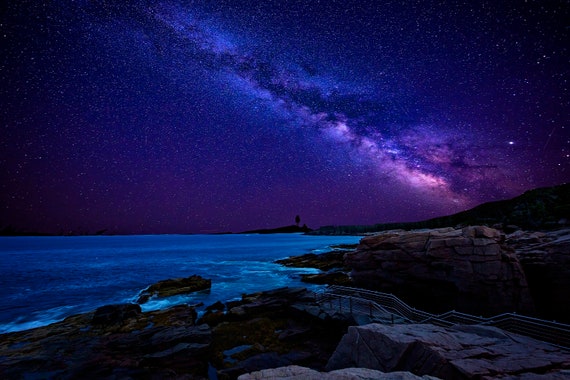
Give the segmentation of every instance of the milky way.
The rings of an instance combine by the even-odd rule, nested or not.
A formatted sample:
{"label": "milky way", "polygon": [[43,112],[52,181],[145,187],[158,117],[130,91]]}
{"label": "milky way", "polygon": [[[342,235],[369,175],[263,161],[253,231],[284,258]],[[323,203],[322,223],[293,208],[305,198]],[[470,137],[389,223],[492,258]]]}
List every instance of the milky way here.
{"label": "milky way", "polygon": [[40,231],[93,231],[106,228],[114,232],[214,232],[291,224],[296,213],[310,226],[418,220],[459,211],[487,201],[512,197],[532,188],[569,181],[570,149],[568,79],[568,2],[493,5],[489,3],[443,5],[435,3],[332,2],[322,5],[299,2],[139,2],[128,6],[95,1],[53,5],[11,5],[3,18],[2,98],[3,132],[1,162],[0,225]]}

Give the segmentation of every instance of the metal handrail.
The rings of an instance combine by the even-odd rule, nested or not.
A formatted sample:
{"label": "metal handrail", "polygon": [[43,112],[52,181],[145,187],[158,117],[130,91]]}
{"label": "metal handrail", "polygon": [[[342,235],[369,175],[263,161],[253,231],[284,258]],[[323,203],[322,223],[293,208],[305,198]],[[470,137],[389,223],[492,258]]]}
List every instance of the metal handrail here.
{"label": "metal handrail", "polygon": [[337,309],[340,313],[347,312],[351,314],[359,313],[367,316],[374,320],[388,320],[394,323],[394,317],[398,318],[398,321],[404,321],[410,323],[414,322],[398,314],[393,312],[373,301],[357,297],[333,294],[329,294],[323,293],[317,298],[317,302],[321,304],[328,304],[330,309],[331,308]]}
{"label": "metal handrail", "polygon": [[[550,343],[565,349],[570,349],[570,325],[560,323],[553,321],[544,320],[515,313],[505,313],[485,318],[455,311],[455,310],[440,314],[433,314],[413,308],[392,294],[357,288],[334,285],[326,288],[324,292],[319,295],[318,301],[323,302],[327,300],[336,299],[348,300],[351,305],[366,305],[372,317],[372,308],[381,315],[397,315],[397,323],[429,323],[445,327],[458,324],[493,326],[511,332],[527,336]],[[350,313],[358,309],[351,306]]]}

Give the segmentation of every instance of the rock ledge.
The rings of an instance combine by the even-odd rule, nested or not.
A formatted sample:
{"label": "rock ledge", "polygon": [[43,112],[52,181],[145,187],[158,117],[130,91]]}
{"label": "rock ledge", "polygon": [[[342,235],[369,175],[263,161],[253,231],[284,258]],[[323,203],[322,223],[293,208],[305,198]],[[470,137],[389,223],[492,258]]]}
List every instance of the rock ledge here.
{"label": "rock ledge", "polygon": [[211,288],[211,279],[205,279],[198,275],[194,275],[186,278],[169,279],[157,282],[141,292],[137,301],[137,303],[144,303],[154,296],[163,298],[181,294],[185,294],[203,290],[207,290]]}

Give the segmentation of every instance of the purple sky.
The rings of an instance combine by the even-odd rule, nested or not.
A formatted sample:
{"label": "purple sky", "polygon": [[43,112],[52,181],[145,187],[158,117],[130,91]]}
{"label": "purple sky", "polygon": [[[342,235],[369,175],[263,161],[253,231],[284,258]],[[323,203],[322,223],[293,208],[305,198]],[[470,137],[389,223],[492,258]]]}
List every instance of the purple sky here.
{"label": "purple sky", "polygon": [[106,1],[57,1],[47,5],[12,1],[1,14],[1,48],[0,226],[47,232],[94,232],[105,228],[114,233],[169,233],[239,231],[293,224],[297,213],[310,228],[332,224],[364,224],[418,220],[457,212],[487,201],[509,198],[536,187],[556,185],[570,180],[569,71],[569,1],[446,2],[424,1],[250,1],[132,1],[128,6]]}

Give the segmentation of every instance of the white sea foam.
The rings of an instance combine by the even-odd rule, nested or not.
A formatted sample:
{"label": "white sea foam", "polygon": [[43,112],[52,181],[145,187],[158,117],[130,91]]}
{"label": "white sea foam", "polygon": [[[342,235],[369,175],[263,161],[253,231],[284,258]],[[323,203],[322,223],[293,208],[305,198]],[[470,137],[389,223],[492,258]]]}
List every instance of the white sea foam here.
{"label": "white sea foam", "polygon": [[300,281],[300,274],[319,273],[315,268],[289,268],[274,263],[276,259],[313,252],[328,251],[331,244],[356,243],[359,237],[318,237],[298,235],[279,234],[275,235],[170,235],[136,236],[60,237],[32,237],[0,238],[0,289],[4,290],[0,298],[0,333],[34,328],[58,321],[70,315],[90,311],[107,304],[135,301],[141,290],[158,281],[170,278],[185,277],[195,274],[212,279],[211,291],[160,299],[152,299],[141,306],[144,311],[160,309],[183,303],[194,304],[202,302],[206,305],[240,298],[244,294],[286,286],[314,287]]}
{"label": "white sea foam", "polygon": [[59,321],[74,312],[80,312],[76,306],[62,306],[60,307],[56,307],[40,312],[36,312],[29,316],[23,316],[16,318],[13,322],[2,324],[0,324],[0,333],[20,331],[45,326]]}

